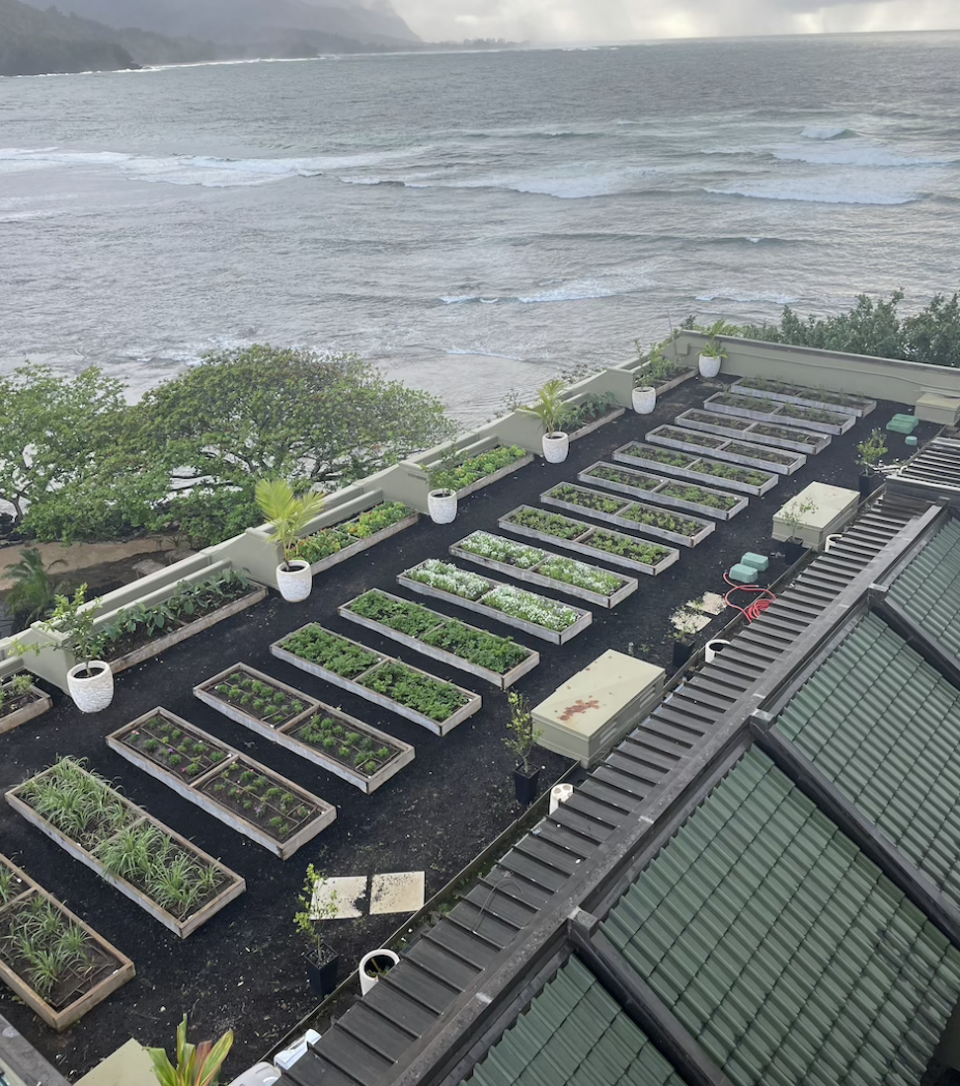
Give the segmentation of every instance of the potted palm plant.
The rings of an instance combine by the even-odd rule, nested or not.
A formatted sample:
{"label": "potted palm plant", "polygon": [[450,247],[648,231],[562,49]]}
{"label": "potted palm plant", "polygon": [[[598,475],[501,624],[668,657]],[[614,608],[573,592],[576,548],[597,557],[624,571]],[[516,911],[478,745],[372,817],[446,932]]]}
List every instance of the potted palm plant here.
{"label": "potted palm plant", "polygon": [[877,470],[879,463],[888,450],[883,432],[878,428],[874,428],[868,437],[861,441],[857,446],[858,457],[857,462],[863,469],[858,479],[859,491],[861,499],[867,498],[875,491],[882,481],[882,477]]}
{"label": "potted palm plant", "polygon": [[186,1013],[177,1029],[176,1055],[177,1065],[172,1064],[165,1050],[161,1048],[146,1048],[147,1053],[153,1065],[153,1069],[160,1086],[216,1086],[220,1070],[233,1044],[235,1034],[230,1029],[215,1042],[207,1040],[194,1045],[187,1042],[187,1018]]}
{"label": "potted palm plant", "polygon": [[310,987],[320,998],[324,998],[336,989],[340,955],[324,941],[322,923],[336,918],[338,907],[336,890],[318,895],[317,890],[326,887],[328,880],[325,874],[316,870],[313,864],[309,864],[299,899],[300,909],[294,916],[295,927],[308,942],[310,949],[304,957]]}
{"label": "potted palm plant", "polygon": [[517,760],[513,775],[517,801],[527,807],[537,795],[540,767],[533,768],[531,761],[531,751],[542,735],[542,730],[534,728],[532,715],[526,698],[518,692],[512,691],[507,694],[511,712],[507,723],[508,735],[503,739],[504,744]]}
{"label": "potted palm plant", "polygon": [[261,479],[256,484],[255,497],[260,510],[273,528],[270,544],[280,543],[283,553],[283,561],[277,566],[276,577],[278,590],[284,599],[291,602],[298,602],[308,598],[312,588],[312,575],[309,561],[293,557],[293,552],[308,523],[322,511],[324,498],[322,494],[310,491],[297,495],[288,481],[281,479]]}
{"label": "potted palm plant", "polygon": [[523,406],[519,409],[538,418],[543,426],[542,449],[545,460],[549,463],[560,463],[566,460],[569,449],[569,435],[562,431],[561,427],[573,416],[574,408],[562,400],[561,395],[567,383],[561,378],[554,378],[543,385],[538,391],[538,399],[531,405]]}
{"label": "potted palm plant", "polygon": [[699,355],[698,366],[701,376],[712,378],[716,377],[720,371],[722,360],[727,357],[727,353],[720,343],[720,335],[729,335],[736,332],[736,326],[729,325],[721,318],[707,329],[708,340]]}

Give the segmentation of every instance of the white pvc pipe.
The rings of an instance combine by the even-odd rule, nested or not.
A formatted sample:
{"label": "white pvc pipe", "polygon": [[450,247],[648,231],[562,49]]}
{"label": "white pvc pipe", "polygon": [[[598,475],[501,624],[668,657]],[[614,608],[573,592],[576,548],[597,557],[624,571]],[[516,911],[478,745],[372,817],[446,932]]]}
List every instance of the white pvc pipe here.
{"label": "white pvc pipe", "polygon": [[835,546],[837,541],[841,540],[843,537],[842,533],[839,533],[826,536],[824,547],[825,552],[829,552]]}
{"label": "white pvc pipe", "polygon": [[379,948],[364,955],[359,964],[359,975],[362,994],[366,995],[376,984],[380,977],[369,975],[366,971],[366,966],[370,960],[376,957],[382,957],[390,959],[392,966],[398,965],[400,959],[396,953],[389,949]]}
{"label": "white pvc pipe", "polygon": [[705,662],[708,664],[713,662],[721,649],[716,646],[726,646],[732,643],[724,639],[712,639],[705,644]]}
{"label": "white pvc pipe", "polygon": [[561,803],[566,802],[572,795],[574,791],[574,786],[570,784],[559,784],[552,787],[550,795],[549,814],[553,814]]}

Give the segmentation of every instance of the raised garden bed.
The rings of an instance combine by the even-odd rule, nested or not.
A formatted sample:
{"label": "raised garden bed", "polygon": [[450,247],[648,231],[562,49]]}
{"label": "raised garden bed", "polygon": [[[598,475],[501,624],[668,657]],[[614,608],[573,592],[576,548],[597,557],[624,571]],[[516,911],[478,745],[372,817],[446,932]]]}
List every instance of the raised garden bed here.
{"label": "raised garden bed", "polygon": [[574,414],[565,425],[571,441],[575,441],[591,433],[624,414],[625,408],[617,405],[612,392],[605,395],[594,393],[584,397],[580,404],[574,407]]}
{"label": "raised garden bed", "polygon": [[315,623],[310,623],[272,644],[269,649],[273,655],[319,678],[343,688],[417,723],[438,735],[444,735],[480,709],[483,702],[479,695],[453,684],[444,682],[429,674],[332,632]]}
{"label": "raised garden bed", "polygon": [[311,562],[311,571],[315,574],[334,566],[415,524],[419,515],[400,502],[383,502],[343,522],[320,530],[300,540],[291,556]]}
{"label": "raised garden bed", "polygon": [[674,362],[668,363],[669,367],[668,375],[660,380],[651,380],[647,373],[650,363],[648,362],[637,371],[635,377],[635,383],[638,387],[643,384],[656,389],[658,396],[664,395],[665,393],[696,376],[697,370]]}
{"label": "raised garden bed", "polygon": [[775,400],[808,407],[819,408],[839,413],[850,414],[861,418],[871,413],[876,407],[876,401],[866,398],[844,393],[835,393],[820,389],[811,389],[761,378],[742,378],[729,388],[731,393]]}
{"label": "raised garden bed", "polygon": [[318,711],[320,702],[296,689],[243,663],[233,666],[194,688],[194,695],[232,720],[244,726],[260,725],[264,733],[296,723]]}
{"label": "raised garden bed", "polygon": [[450,547],[451,554],[503,574],[580,598],[605,608],[612,608],[638,590],[638,580],[625,575],[611,572],[578,560],[555,554],[534,546],[478,530]]}
{"label": "raised garden bed", "polygon": [[537,652],[515,642],[448,617],[423,606],[374,588],[339,607],[339,613],[345,618],[404,645],[420,653],[475,675],[502,689],[506,689],[538,665],[540,658]]}
{"label": "raised garden bed", "polygon": [[825,408],[804,406],[764,397],[738,395],[730,392],[719,392],[704,401],[704,407],[713,412],[749,418],[755,421],[787,423],[791,422],[803,428],[829,434],[838,435],[845,433],[854,426],[857,420],[857,416]]}
{"label": "raised garden bed", "polygon": [[679,516],[662,508],[609,495],[589,488],[567,483],[561,483],[541,495],[540,499],[543,503],[577,513],[583,512],[592,517],[629,529],[641,531],[679,546],[695,547],[716,530],[716,522],[687,516]]}
{"label": "raised garden bed", "polygon": [[57,763],[5,793],[10,806],[73,856],[183,939],[189,935],[247,889],[243,878],[131,802],[103,779],[72,758],[61,758]]}
{"label": "raised garden bed", "polygon": [[449,489],[455,491],[459,500],[499,480],[533,462],[535,456],[520,446],[498,446],[483,453],[468,457],[452,467],[435,469],[431,476],[431,489]]}
{"label": "raised garden bed", "polygon": [[679,560],[680,552],[676,549],[629,536],[531,506],[521,505],[500,518],[498,523],[501,528],[614,564],[655,576],[661,573]]}
{"label": "raised garden bed", "polygon": [[723,521],[729,520],[748,506],[750,499],[741,494],[733,494],[688,482],[682,483],[620,465],[598,462],[579,473],[578,477],[582,482],[599,484],[626,494],[645,498],[655,503],[687,512],[699,513]]}
{"label": "raised garden bed", "polygon": [[181,582],[169,598],[161,604],[148,607],[139,605],[122,610],[114,620],[101,629],[107,638],[102,657],[109,662],[114,673],[118,673],[138,664],[254,605],[266,597],[268,591],[264,586],[252,584],[244,573],[231,569],[192,584]]}
{"label": "raised garden bed", "polygon": [[337,808],[165,709],[159,707],[107,736],[107,745],[117,753],[233,829],[262,845],[282,859],[287,859],[335,820]]}
{"label": "raised garden bed", "polygon": [[136,975],[133,962],[86,924],[6,857],[0,854],[0,930],[9,934],[0,939],[0,976],[12,991],[49,1026],[60,1033]]}
{"label": "raised garden bed", "polygon": [[686,428],[748,441],[756,444],[769,445],[809,455],[815,455],[831,444],[831,435],[781,425],[738,418],[727,414],[720,414],[693,409],[682,413],[675,420],[676,424]]}
{"label": "raised garden bed", "polygon": [[592,623],[592,613],[570,605],[560,603],[532,592],[495,581],[436,559],[429,559],[397,576],[398,583],[414,591],[461,606],[492,619],[516,627],[553,644],[564,644],[587,628]]}
{"label": "raised garden bed", "polygon": [[670,448],[662,448],[637,442],[630,442],[614,451],[613,458],[616,462],[649,468],[667,473],[689,481],[711,485],[722,484],[723,488],[761,497],[779,483],[779,477],[777,473],[754,468],[743,467]]}
{"label": "raised garden bed", "polygon": [[790,476],[806,464],[805,454],[784,452],[758,445],[753,445],[733,439],[665,425],[648,432],[646,440],[671,448],[677,448],[687,452],[731,462],[744,466]]}
{"label": "raised garden bed", "polygon": [[[193,692],[200,700],[247,728],[323,768],[368,794],[373,792],[415,758],[414,748],[337,709],[311,698],[244,664],[239,664],[195,687]],[[233,684],[236,675],[252,677],[293,694],[312,707],[281,724],[272,725],[260,717],[238,708],[216,690],[225,683]]]}
{"label": "raised garden bed", "polygon": [[26,672],[19,672],[0,681],[0,734],[7,732],[47,711],[52,705],[52,698],[33,684],[31,675]]}

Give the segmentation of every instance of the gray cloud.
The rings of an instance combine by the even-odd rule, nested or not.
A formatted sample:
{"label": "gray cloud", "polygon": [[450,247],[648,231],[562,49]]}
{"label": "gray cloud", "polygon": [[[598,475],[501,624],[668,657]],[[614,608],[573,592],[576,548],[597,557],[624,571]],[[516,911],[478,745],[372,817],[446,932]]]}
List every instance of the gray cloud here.
{"label": "gray cloud", "polygon": [[457,40],[474,37],[498,37],[546,42],[605,41],[774,34],[960,29],[960,6],[956,0],[394,0],[394,7],[421,36],[429,40]]}

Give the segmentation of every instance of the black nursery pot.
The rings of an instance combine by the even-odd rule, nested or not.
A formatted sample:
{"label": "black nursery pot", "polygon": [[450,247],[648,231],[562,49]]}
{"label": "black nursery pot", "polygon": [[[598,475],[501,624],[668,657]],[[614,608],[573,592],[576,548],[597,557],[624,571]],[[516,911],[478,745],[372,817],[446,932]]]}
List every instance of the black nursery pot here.
{"label": "black nursery pot", "polygon": [[679,669],[686,665],[692,654],[694,649],[692,641],[678,640],[673,642],[672,659],[672,664],[674,669]]}
{"label": "black nursery pot", "polygon": [[876,491],[882,483],[882,476],[877,473],[865,473],[859,474],[858,481],[859,492],[861,500],[866,499]]}
{"label": "black nursery pot", "polygon": [[305,955],[304,959],[306,965],[308,980],[312,991],[320,997],[324,998],[336,989],[339,966],[339,955],[324,948],[322,952],[323,957],[318,961],[316,955]]}
{"label": "black nursery pot", "polygon": [[783,544],[785,558],[788,565],[793,565],[802,559],[807,549],[804,543],[798,539],[787,539]]}
{"label": "black nursery pot", "polygon": [[522,767],[517,767],[513,774],[516,798],[519,803],[524,806],[529,806],[537,796],[540,771],[540,767],[536,769],[528,776],[524,774]]}

